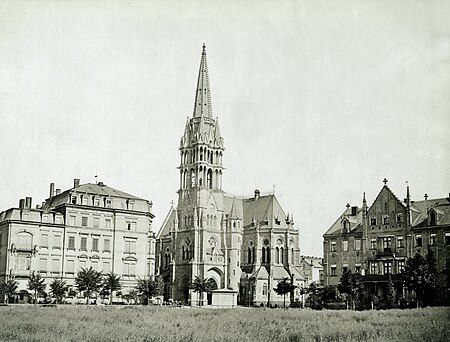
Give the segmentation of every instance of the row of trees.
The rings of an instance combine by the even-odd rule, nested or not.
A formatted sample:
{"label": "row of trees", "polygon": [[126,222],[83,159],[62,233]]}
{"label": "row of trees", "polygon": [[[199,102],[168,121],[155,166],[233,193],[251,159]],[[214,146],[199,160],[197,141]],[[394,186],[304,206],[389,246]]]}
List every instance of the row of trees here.
{"label": "row of trees", "polygon": [[[91,296],[98,293],[104,298],[109,296],[109,303],[112,304],[113,293],[121,290],[121,286],[120,277],[112,272],[104,274],[95,270],[92,267],[88,269],[83,268],[76,274],[75,283],[78,292],[83,292],[86,299],[86,304],[89,304]],[[145,304],[148,304],[150,297],[161,294],[163,285],[159,278],[154,279],[139,279],[134,292],[127,297],[133,298],[140,297]],[[38,303],[38,297],[44,296],[47,285],[44,279],[39,273],[33,272],[28,281],[27,289],[32,292],[34,304]],[[64,280],[59,279],[55,279],[49,284],[51,296],[55,298],[56,303],[61,303],[63,299],[66,295],[73,297],[77,294],[74,290],[69,291],[69,287]],[[18,286],[18,282],[12,278],[6,280],[0,279],[0,292],[4,297],[4,302],[8,303],[10,297],[16,293]]]}

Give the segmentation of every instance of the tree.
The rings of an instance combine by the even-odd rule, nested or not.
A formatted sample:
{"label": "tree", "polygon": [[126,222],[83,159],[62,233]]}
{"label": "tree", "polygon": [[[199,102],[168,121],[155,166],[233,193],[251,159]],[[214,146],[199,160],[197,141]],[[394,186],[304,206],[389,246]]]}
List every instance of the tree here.
{"label": "tree", "polygon": [[163,283],[159,276],[154,278],[156,279],[139,279],[136,286],[136,289],[139,295],[144,300],[144,304],[148,306],[150,298],[156,295],[160,295],[162,293],[163,289]]}
{"label": "tree", "polygon": [[203,301],[203,294],[204,292],[211,293],[214,288],[214,279],[210,278],[203,279],[197,276],[196,276],[193,282],[189,284],[189,288],[193,290],[194,292],[198,293],[200,306],[202,305]]}
{"label": "tree", "polygon": [[103,285],[103,289],[110,292],[109,293],[110,305],[112,305],[113,293],[113,292],[121,289],[122,287],[120,281],[120,276],[118,276],[112,272],[110,272],[104,276]]}
{"label": "tree", "polygon": [[94,270],[91,266],[89,269],[83,268],[78,272],[75,281],[77,287],[79,291],[84,291],[86,298],[86,304],[89,304],[89,299],[91,294],[99,292],[102,285],[102,273]]}
{"label": "tree", "polygon": [[432,304],[437,282],[436,258],[433,251],[429,245],[425,259],[421,254],[416,253],[414,257],[407,260],[405,265],[405,269],[403,273],[403,278],[408,288],[416,293],[417,303],[421,302],[425,304]]}
{"label": "tree", "polygon": [[361,300],[364,294],[364,285],[362,281],[362,276],[358,273],[352,274],[351,270],[346,270],[341,277],[338,286],[338,290],[347,297],[346,305],[348,310],[348,303],[352,304],[351,305],[352,309],[355,309],[355,303]]}
{"label": "tree", "polygon": [[309,286],[307,290],[308,295],[307,302],[309,302],[309,307],[310,305],[311,309],[320,310],[322,309],[323,293],[323,289],[319,287],[316,283],[317,282],[312,282]]}
{"label": "tree", "polygon": [[293,284],[289,278],[286,277],[279,281],[278,282],[276,289],[275,287],[274,290],[278,295],[283,295],[283,306],[284,310],[286,308],[285,303],[285,298],[287,293],[291,293],[297,286]]}
{"label": "tree", "polygon": [[46,286],[45,281],[38,272],[33,272],[28,281],[27,287],[29,290],[34,292],[34,303],[36,306],[37,302],[37,295],[45,291]]}
{"label": "tree", "polygon": [[18,281],[15,280],[10,278],[11,279],[6,280],[2,279],[0,281],[0,293],[2,293],[5,297],[5,302],[9,304],[9,297],[13,295],[16,291],[18,287]]}
{"label": "tree", "polygon": [[396,293],[394,285],[391,274],[389,274],[388,277],[388,282],[386,290],[386,303],[388,308],[394,308],[397,306],[396,299]]}
{"label": "tree", "polygon": [[61,301],[68,289],[68,287],[65,281],[58,279],[54,279],[50,286],[51,291],[52,295],[56,298],[56,304],[60,303]]}

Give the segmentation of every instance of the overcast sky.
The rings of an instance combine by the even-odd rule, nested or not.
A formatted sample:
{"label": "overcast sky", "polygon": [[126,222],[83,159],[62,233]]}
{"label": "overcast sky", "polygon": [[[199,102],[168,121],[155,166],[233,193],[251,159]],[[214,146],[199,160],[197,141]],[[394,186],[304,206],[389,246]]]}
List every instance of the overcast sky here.
{"label": "overcast sky", "polygon": [[274,191],[284,209],[294,214],[295,225],[300,229],[302,254],[321,256],[323,234],[341,214],[346,204],[361,205],[363,191],[371,205],[387,177],[388,185],[400,199],[404,199],[408,180],[413,199],[420,200],[426,192],[432,198],[450,196],[450,1],[352,1],[342,2],[292,1],[262,2],[258,1],[94,2],[1,2],[0,8],[0,211],[17,205],[20,198],[33,196],[33,206],[48,197],[50,181],[63,190],[73,187],[73,178],[80,178],[82,183],[95,182],[95,175],[107,185],[153,201],[155,216],[153,230],[159,230],[179,186],[179,143],[187,117],[192,115],[202,43],[206,43],[212,99],[213,116],[218,117],[225,143],[223,189],[237,195],[251,195],[256,187],[264,193]]}

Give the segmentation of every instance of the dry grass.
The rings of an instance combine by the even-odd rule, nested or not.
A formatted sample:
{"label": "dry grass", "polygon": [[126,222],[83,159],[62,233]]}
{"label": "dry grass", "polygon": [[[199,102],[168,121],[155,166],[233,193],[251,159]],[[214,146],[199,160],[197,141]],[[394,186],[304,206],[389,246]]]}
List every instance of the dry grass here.
{"label": "dry grass", "polygon": [[47,307],[16,306],[12,307],[0,307],[0,341],[184,341],[373,341],[450,341],[450,308],[429,308],[423,309],[355,312],[349,311],[269,310],[243,308],[228,310],[221,310],[189,308],[153,307],[108,307],[60,306],[56,308]]}

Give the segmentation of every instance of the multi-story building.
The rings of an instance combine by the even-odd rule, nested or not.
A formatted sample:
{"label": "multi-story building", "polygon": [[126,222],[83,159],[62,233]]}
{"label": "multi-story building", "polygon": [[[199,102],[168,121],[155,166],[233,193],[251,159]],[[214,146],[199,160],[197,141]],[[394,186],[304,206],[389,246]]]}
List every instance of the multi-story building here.
{"label": "multi-story building", "polygon": [[301,261],[302,269],[304,274],[305,282],[305,286],[309,286],[311,283],[315,283],[320,286],[323,282],[323,273],[322,258],[317,257],[313,256],[301,256]]}
{"label": "multi-story building", "polygon": [[283,302],[283,297],[276,295],[273,290],[279,280],[285,277],[299,285],[304,284],[300,261],[299,232],[294,228],[292,215],[286,215],[274,194],[261,194],[257,189],[252,197],[241,197],[225,193],[222,188],[224,142],[220,132],[218,118],[214,119],[212,115],[210,90],[205,46],[203,46],[196,92],[193,117],[187,119],[185,130],[180,142],[180,181],[177,207],[171,208],[157,236],[157,274],[161,275],[165,283],[165,298],[195,304],[199,297],[190,290],[189,285],[196,277],[211,279],[217,291],[203,299],[209,304],[220,305],[213,302],[213,296],[221,294],[225,297],[230,296],[229,292],[238,294],[238,302],[245,305],[266,303]]}
{"label": "multi-story building", "polygon": [[445,278],[442,271],[450,266],[450,198],[428,199],[427,194],[424,201],[411,201],[408,186],[405,199],[403,202],[395,196],[384,180],[384,185],[372,205],[368,208],[364,193],[362,207],[347,205],[346,209],[324,235],[324,266],[325,285],[337,285],[342,274],[347,270],[361,273],[368,292],[383,297],[389,274],[399,292],[403,291],[401,274],[404,269],[406,260],[418,253],[426,255],[428,244],[436,254],[439,284],[444,286]]}
{"label": "multi-story building", "polygon": [[73,188],[63,192],[54,188],[54,184],[50,184],[50,197],[36,208],[32,208],[32,198],[20,200],[18,208],[12,208],[0,213],[0,278],[13,277],[19,282],[19,290],[25,290],[30,276],[33,272],[39,272],[48,284],[54,279],[64,279],[69,286],[73,287],[76,274],[82,268],[91,268],[104,273],[113,272],[121,277],[123,292],[127,292],[134,287],[138,278],[144,278],[154,274],[154,252],[155,242],[151,227],[153,216],[151,212],[152,203],[148,201],[112,188],[100,182],[96,184],[82,184],[75,178]]}

